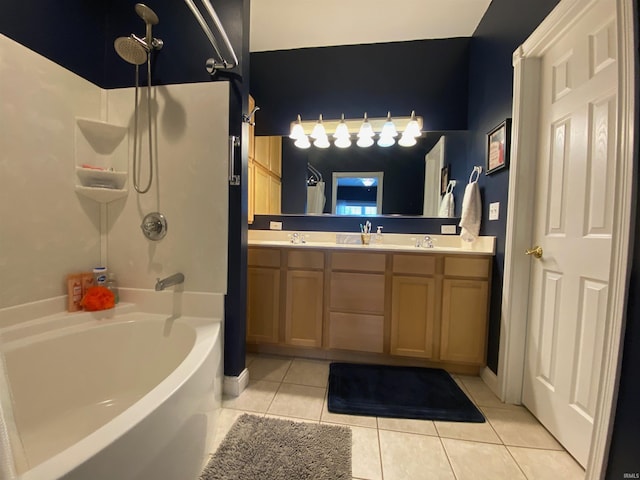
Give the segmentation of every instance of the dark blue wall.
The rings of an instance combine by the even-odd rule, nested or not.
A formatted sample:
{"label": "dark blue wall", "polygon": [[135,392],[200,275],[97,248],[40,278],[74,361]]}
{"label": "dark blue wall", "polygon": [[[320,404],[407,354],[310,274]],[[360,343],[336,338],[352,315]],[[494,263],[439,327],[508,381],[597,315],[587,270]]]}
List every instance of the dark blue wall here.
{"label": "dark blue wall", "polygon": [[[90,1],[76,0],[63,0],[52,2],[37,0],[27,0],[18,2],[0,2],[0,32],[62,66],[103,88],[127,87],[134,85],[134,67],[118,57],[112,44],[115,38],[133,33],[141,37],[145,36],[145,24],[134,11],[135,0]],[[152,75],[154,85],[211,81],[205,69],[205,60],[213,55],[207,39],[184,2],[169,0],[154,0],[147,3],[159,17],[159,24],[153,27],[153,36],[165,40],[164,48],[154,53]],[[212,3],[225,27],[238,56],[242,58],[242,3],[234,0],[213,0]],[[146,83],[146,69],[141,67],[141,80]]]}
{"label": "dark blue wall", "polygon": [[296,119],[297,114],[301,114],[303,119],[317,119],[320,113],[326,118],[339,118],[342,112],[348,118],[361,118],[366,111],[370,117],[385,117],[389,109],[394,116],[409,116],[412,110],[424,117],[424,130],[465,130],[467,118],[468,38],[449,39],[301,49],[251,53],[251,93],[261,109],[256,123],[256,135],[288,135],[290,122]]}
{"label": "dark blue wall", "polygon": [[40,0],[26,0],[24,1],[0,1],[0,33],[1,33],[97,85],[103,85],[104,63],[104,39],[106,35],[106,21],[107,1],[60,0],[55,2],[48,2]]}
{"label": "dark blue wall", "polygon": [[[513,81],[512,53],[525,40],[556,5],[558,0],[517,1],[511,0],[493,0],[472,38],[470,53],[468,121],[470,135],[469,139],[468,170],[474,165],[486,166],[486,134],[507,118],[511,117]],[[490,175],[482,175],[479,181],[483,207],[483,221],[480,234],[496,236],[496,255],[493,262],[490,319],[489,323],[488,366],[497,373],[500,330],[503,273],[509,175],[509,169],[503,169]],[[500,202],[500,214],[498,221],[488,221],[489,203]]]}
{"label": "dark blue wall", "polygon": [[[250,229],[269,230],[269,221],[278,221],[283,222],[283,229],[301,231],[320,231],[357,232],[361,231],[359,226],[363,221],[363,217],[347,216],[334,216],[321,218],[311,215],[257,215]],[[383,226],[383,233],[410,233],[427,234],[440,233],[440,225],[455,225],[459,234],[458,220],[454,219],[440,218],[408,217],[390,216],[388,217],[375,217],[371,218],[373,228],[379,225]]]}

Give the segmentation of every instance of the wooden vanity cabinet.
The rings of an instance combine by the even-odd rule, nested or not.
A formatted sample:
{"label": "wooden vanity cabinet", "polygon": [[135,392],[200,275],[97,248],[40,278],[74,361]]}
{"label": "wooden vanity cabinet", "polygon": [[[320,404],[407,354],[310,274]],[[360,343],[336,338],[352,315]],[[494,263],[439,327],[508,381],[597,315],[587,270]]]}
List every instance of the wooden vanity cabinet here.
{"label": "wooden vanity cabinet", "polygon": [[439,283],[436,276],[437,272],[441,267],[442,260],[435,255],[415,254],[394,254],[392,261],[391,327],[390,344],[390,354],[395,355],[415,357],[427,359],[434,357],[434,339],[436,324],[436,319],[439,312]]}
{"label": "wooden vanity cabinet", "polygon": [[350,350],[362,352],[384,353],[385,285],[385,275],[386,257],[385,253],[330,252],[329,292],[327,319],[327,348],[334,349]]}
{"label": "wooden vanity cabinet", "polygon": [[251,246],[248,255],[247,343],[251,345],[251,351],[322,358],[432,365],[463,373],[477,373],[477,368],[485,365],[491,257],[484,255],[451,255],[436,253],[360,251],[303,247],[265,247]]}
{"label": "wooden vanity cabinet", "polygon": [[324,277],[324,253],[320,251],[291,249],[286,252],[286,258],[285,330],[284,341],[286,345],[309,347],[322,347],[323,319]]}
{"label": "wooden vanity cabinet", "polygon": [[454,257],[446,256],[444,260],[444,278],[442,284],[442,307],[440,349],[440,359],[444,361],[483,365],[486,360],[486,347],[488,306],[488,292],[491,269],[491,260],[486,257]]}
{"label": "wooden vanity cabinet", "polygon": [[247,317],[246,340],[251,343],[279,343],[280,299],[280,281],[281,249],[270,249],[250,248],[248,252],[247,291]]}

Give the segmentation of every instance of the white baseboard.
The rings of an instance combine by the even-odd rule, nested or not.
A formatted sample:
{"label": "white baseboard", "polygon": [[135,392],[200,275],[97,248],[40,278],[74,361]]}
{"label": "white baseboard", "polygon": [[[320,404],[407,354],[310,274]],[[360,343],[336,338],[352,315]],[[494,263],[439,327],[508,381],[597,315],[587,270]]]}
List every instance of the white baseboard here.
{"label": "white baseboard", "polygon": [[226,395],[237,397],[245,390],[248,385],[249,381],[249,371],[246,367],[238,376],[224,376],[223,387],[223,393]]}
{"label": "white baseboard", "polygon": [[497,375],[488,367],[484,367],[480,373],[480,377],[493,393],[502,401],[504,401],[501,396],[500,388]]}

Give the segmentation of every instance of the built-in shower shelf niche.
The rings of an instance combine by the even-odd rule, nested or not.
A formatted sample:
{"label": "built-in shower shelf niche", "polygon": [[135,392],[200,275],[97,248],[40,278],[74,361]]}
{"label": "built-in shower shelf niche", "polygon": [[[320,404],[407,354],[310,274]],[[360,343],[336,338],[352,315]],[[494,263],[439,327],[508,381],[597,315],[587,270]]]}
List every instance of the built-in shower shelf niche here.
{"label": "built-in shower shelf niche", "polygon": [[76,191],[80,194],[101,203],[106,203],[128,195],[127,181],[128,177],[128,127],[90,119],[76,118],[75,146],[76,184]]}
{"label": "built-in shower shelf niche", "polygon": [[114,200],[128,196],[128,190],[124,189],[114,189],[98,187],[87,187],[79,185],[76,185],[75,190],[78,193],[100,203],[108,203]]}

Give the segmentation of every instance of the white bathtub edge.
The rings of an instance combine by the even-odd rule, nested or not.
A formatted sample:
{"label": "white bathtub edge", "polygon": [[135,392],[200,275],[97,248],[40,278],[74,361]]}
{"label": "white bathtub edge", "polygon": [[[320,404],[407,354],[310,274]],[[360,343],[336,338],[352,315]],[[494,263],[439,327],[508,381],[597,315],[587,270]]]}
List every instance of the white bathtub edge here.
{"label": "white bathtub edge", "polygon": [[[198,337],[187,358],[165,379],[139,401],[75,445],[24,473],[20,478],[24,480],[40,480],[65,477],[73,472],[76,467],[80,466],[105,450],[120,438],[125,436],[148,417],[150,412],[155,412],[170,402],[175,402],[175,396],[213,354],[221,357],[222,331],[222,322],[220,318],[186,316],[175,320],[192,323],[197,330],[204,333],[204,337]],[[85,324],[94,323],[89,314],[75,317],[79,320],[83,316]],[[222,392],[221,378],[215,382],[218,386],[212,385],[214,391]],[[217,377],[222,376],[221,367],[219,372],[211,372]],[[216,400],[216,409],[220,408],[221,398]],[[71,329],[82,328],[82,325],[76,325]],[[149,313],[136,311],[135,313]],[[212,344],[211,339],[216,339]],[[59,317],[64,319],[65,315]]]}
{"label": "white bathtub edge", "polygon": [[148,289],[120,288],[119,293],[122,301],[136,304],[141,311],[150,313],[171,314],[175,316],[184,316],[214,318],[224,318],[224,294],[218,293],[181,291],[178,286],[159,292]]}

